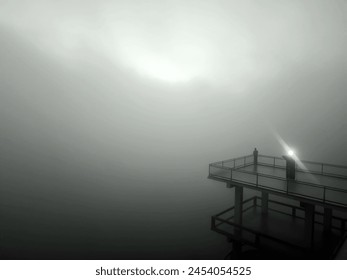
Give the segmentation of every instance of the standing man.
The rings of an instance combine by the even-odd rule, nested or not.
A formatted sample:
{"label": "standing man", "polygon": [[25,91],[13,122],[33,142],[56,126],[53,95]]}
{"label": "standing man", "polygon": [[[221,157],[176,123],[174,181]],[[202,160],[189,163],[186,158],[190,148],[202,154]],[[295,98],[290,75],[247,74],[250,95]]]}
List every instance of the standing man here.
{"label": "standing man", "polygon": [[253,152],[254,160],[254,165],[256,166],[258,163],[258,150],[255,148]]}

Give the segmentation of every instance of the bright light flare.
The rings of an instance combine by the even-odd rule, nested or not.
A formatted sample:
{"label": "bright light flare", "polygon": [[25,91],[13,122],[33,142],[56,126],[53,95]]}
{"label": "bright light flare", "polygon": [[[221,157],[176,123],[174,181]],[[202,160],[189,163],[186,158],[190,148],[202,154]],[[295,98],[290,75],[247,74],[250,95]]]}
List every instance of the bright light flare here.
{"label": "bright light flare", "polygon": [[[277,139],[281,145],[287,153],[287,155],[291,157],[295,161],[299,168],[303,169],[304,170],[308,170],[306,166],[304,164],[295,153],[281,137],[276,133],[275,134],[275,135]],[[309,174],[306,176],[310,176],[310,177],[313,181],[318,183],[318,181],[313,174]]]}

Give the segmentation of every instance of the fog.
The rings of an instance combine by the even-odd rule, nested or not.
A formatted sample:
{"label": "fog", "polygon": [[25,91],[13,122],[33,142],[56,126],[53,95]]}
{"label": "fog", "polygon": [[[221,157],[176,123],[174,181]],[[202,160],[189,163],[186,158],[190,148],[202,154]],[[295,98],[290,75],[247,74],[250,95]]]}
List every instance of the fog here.
{"label": "fog", "polygon": [[303,159],[347,165],[346,60],[346,1],[340,1],[186,1],[39,1],[0,1],[0,209],[2,258],[182,258],[223,258],[230,246],[223,237],[210,231],[210,216],[230,206],[233,192],[223,185],[207,179],[209,162],[250,154],[255,146],[263,154],[280,156],[285,152],[280,137]]}

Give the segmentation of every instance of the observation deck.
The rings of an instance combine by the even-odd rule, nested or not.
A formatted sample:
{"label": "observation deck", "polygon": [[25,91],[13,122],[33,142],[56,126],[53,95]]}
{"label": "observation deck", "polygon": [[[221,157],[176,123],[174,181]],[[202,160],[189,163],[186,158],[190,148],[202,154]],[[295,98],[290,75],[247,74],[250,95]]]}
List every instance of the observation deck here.
{"label": "observation deck", "polygon": [[[254,154],[209,164],[209,174],[207,178],[226,183],[227,188],[235,188],[235,202],[233,206],[212,217],[211,229],[225,235],[233,242],[236,252],[242,253],[242,246],[247,245],[258,248],[282,247],[286,255],[289,251],[293,258],[313,257],[326,259],[334,257],[346,238],[347,190],[347,166],[308,161],[304,161],[288,157],[277,157],[261,155],[255,150]],[[243,198],[243,189],[250,189],[255,195],[245,200]],[[267,246],[270,242],[277,246]]]}

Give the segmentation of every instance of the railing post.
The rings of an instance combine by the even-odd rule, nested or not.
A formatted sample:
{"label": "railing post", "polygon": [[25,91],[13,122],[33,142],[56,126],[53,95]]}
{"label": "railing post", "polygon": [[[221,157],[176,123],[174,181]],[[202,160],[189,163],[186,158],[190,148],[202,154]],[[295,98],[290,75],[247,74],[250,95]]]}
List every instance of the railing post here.
{"label": "railing post", "polygon": [[231,172],[230,177],[230,181],[232,181],[232,169],[230,169]]}
{"label": "railing post", "polygon": [[322,162],[321,167],[321,173],[323,176],[323,168],[324,164]]}
{"label": "railing post", "polygon": [[325,204],[326,196],[326,188],[324,185],[323,190],[323,201]]}
{"label": "railing post", "polygon": [[256,187],[258,187],[258,178],[259,176],[257,172],[256,179]]}

